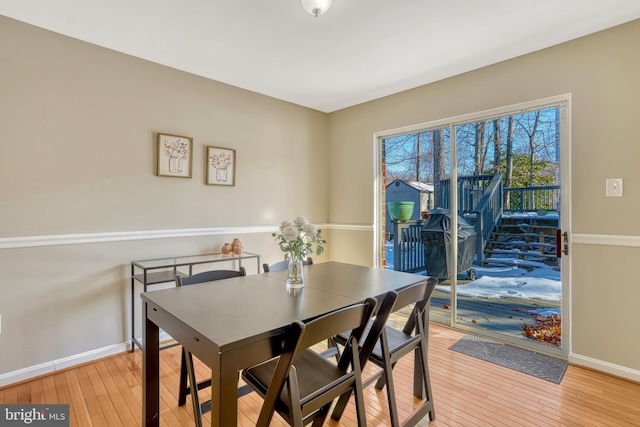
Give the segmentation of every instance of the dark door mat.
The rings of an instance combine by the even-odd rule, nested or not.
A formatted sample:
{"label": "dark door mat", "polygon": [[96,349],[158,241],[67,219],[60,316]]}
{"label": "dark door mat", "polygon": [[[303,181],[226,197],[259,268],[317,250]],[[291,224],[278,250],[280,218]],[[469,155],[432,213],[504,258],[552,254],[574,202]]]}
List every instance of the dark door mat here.
{"label": "dark door mat", "polygon": [[524,373],[559,384],[561,381],[568,364],[565,360],[494,341],[473,335],[467,334],[454,344],[450,349],[460,353],[464,354]]}

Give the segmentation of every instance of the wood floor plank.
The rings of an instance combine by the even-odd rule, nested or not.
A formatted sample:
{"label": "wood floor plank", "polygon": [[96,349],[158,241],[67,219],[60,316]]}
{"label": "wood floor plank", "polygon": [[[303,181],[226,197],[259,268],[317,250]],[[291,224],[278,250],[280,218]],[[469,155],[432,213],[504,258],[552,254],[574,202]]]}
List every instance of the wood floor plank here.
{"label": "wood floor plank", "polygon": [[[115,358],[105,359],[105,366],[111,377],[116,388],[118,394],[128,409],[129,414],[134,418],[131,424],[140,425],[141,423],[141,414],[139,408],[138,401],[130,386],[127,381],[127,378],[121,377],[122,370],[117,366]],[[125,423],[125,425],[130,425],[129,423]]]}
{"label": "wood floor plank", "polygon": [[88,365],[86,365],[76,369],[79,391],[84,396],[87,406],[87,410],[89,414],[91,421],[94,426],[108,426],[107,421],[103,414],[100,406],[99,399],[94,389],[87,370]]}
{"label": "wood floor plank", "polygon": [[66,372],[59,372],[53,376],[56,392],[57,397],[58,396],[59,403],[65,403],[69,404],[69,421],[70,425],[78,425],[79,423],[74,409],[75,404],[72,400],[71,395],[71,388],[67,381]]}
{"label": "wood floor plank", "polygon": [[[458,353],[448,349],[465,334],[436,324],[430,324],[429,365],[436,410],[436,421],[420,420],[417,427],[514,427],[564,426],[569,427],[614,427],[640,426],[640,384],[584,368],[569,366],[561,383],[556,384]],[[68,369],[0,389],[0,404],[21,403],[68,403],[72,413],[70,426],[140,426],[142,410],[142,360],[140,351],[136,350]],[[180,346],[161,351],[161,396],[160,403],[162,426],[180,427],[194,424],[190,396],[185,406],[177,406],[178,377],[180,366]],[[421,402],[412,396],[413,355],[402,358],[394,370],[398,407],[401,419],[405,419]],[[371,383],[364,392],[368,426],[389,426],[386,390],[376,390]],[[238,402],[239,426],[247,427],[255,425],[263,401],[255,392],[240,398]],[[340,422],[329,419],[324,426],[356,427],[355,406],[352,398]],[[200,362],[196,362],[196,371],[200,378],[208,377],[211,371]],[[378,369],[370,363],[364,369],[365,378],[374,374]],[[277,415],[271,425],[276,427],[287,426]],[[209,425],[211,418],[208,412],[204,417],[204,423]],[[203,396],[210,396],[210,392],[202,390]]]}
{"label": "wood floor plank", "polygon": [[117,415],[124,426],[138,424],[138,422],[132,412],[139,412],[137,411],[131,411],[129,406],[123,397],[118,387],[107,366],[106,361],[101,361],[95,364],[97,372],[102,380],[112,405],[115,409]]}
{"label": "wood floor plank", "polygon": [[[67,370],[65,373],[66,380],[69,387],[70,402],[70,411],[73,415],[71,426],[75,425],[81,427],[89,427],[93,425],[87,407],[84,397],[80,391],[78,380],[74,370]],[[72,423],[75,419],[76,424]]]}
{"label": "wood floor plank", "polygon": [[4,393],[2,403],[5,404],[12,404],[23,403],[18,401],[18,395],[17,391],[19,387],[15,386],[13,387],[9,387],[4,390]]}
{"label": "wood floor plank", "polygon": [[[34,404],[44,404],[43,391],[43,379],[38,379],[27,383],[30,384],[31,402]],[[1,397],[1,391],[0,394]]]}

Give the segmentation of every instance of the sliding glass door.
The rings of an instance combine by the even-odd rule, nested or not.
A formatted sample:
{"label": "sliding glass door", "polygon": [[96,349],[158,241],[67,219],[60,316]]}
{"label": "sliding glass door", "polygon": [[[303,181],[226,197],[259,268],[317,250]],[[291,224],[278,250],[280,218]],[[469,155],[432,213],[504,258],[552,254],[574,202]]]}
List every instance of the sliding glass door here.
{"label": "sliding glass door", "polygon": [[[568,288],[567,275],[562,273],[568,258],[562,258],[563,231],[568,229],[567,206],[561,206],[561,200],[568,200],[568,174],[561,174],[561,165],[569,163],[561,154],[567,152],[569,134],[568,99],[560,98],[461,117],[445,122],[429,123],[378,136],[379,162],[378,233],[380,265],[390,269],[438,277],[440,282],[432,299],[431,310],[432,320],[477,333],[552,353],[563,354],[562,321],[570,304],[562,298]],[[407,216],[400,216],[398,209],[403,207]]]}

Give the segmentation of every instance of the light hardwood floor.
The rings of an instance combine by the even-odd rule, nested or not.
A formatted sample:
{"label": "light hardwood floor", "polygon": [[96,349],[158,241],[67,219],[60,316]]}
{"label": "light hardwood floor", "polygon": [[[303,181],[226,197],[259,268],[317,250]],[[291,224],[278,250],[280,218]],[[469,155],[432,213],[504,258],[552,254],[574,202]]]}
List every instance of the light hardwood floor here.
{"label": "light hardwood floor", "polygon": [[[431,324],[429,364],[436,410],[436,421],[420,421],[420,427],[467,426],[640,426],[640,384],[570,365],[559,385],[451,351],[450,347],[464,334],[436,324]],[[125,353],[18,384],[5,387],[0,390],[0,404],[20,403],[70,403],[71,426],[141,426],[141,354],[138,349],[135,353]],[[188,426],[193,424],[190,400],[182,407],[177,407],[177,388],[180,348],[175,347],[161,351],[161,426]],[[410,358],[401,362],[395,369],[400,417],[404,418],[416,406],[411,394],[412,362]],[[368,426],[388,426],[386,395],[385,391],[378,391],[371,385],[365,390]],[[253,426],[263,401],[254,393],[239,398],[239,423],[243,426]],[[340,422],[328,421],[327,426],[356,426],[352,401]],[[201,379],[207,375],[206,367],[198,365],[198,373]],[[271,425],[285,425],[277,417]],[[205,423],[210,423],[210,414],[204,414]],[[369,364],[367,373],[371,374],[373,367]]]}

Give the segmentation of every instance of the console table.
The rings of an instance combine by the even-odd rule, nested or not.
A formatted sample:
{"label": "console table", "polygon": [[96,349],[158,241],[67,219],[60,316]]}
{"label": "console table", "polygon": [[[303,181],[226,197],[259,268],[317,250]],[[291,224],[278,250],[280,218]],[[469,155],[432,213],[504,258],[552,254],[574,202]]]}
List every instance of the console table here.
{"label": "console table", "polygon": [[[134,352],[136,344],[141,349],[143,349],[143,341],[135,336],[135,288],[136,282],[143,284],[143,292],[147,292],[149,286],[165,283],[175,282],[175,276],[187,277],[192,275],[194,266],[198,265],[209,264],[224,262],[230,263],[231,262],[238,261],[238,268],[242,266],[243,261],[254,259],[256,263],[256,272],[260,273],[260,256],[253,253],[245,252],[241,255],[229,255],[218,253],[164,258],[134,261],[131,262],[131,351]],[[177,345],[177,343],[170,343],[161,348],[167,348]]]}

